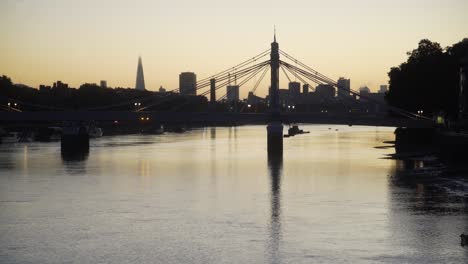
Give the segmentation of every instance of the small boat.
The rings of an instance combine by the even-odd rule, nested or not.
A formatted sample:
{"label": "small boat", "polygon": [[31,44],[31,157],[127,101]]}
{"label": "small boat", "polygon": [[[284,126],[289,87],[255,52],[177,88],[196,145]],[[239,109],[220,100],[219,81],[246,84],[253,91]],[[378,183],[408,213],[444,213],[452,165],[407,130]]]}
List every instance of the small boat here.
{"label": "small boat", "polygon": [[288,134],[283,136],[285,137],[289,137],[294,136],[298,134],[300,134],[311,133],[308,131],[304,131],[301,129],[299,129],[298,125],[293,125],[291,126],[290,126],[288,130]]}

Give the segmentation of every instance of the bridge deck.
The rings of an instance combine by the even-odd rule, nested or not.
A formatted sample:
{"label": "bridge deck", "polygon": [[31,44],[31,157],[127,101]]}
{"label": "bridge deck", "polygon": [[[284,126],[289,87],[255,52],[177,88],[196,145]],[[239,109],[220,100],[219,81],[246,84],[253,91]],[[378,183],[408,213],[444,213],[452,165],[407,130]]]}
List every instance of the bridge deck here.
{"label": "bridge deck", "polygon": [[[161,123],[195,123],[206,124],[229,123],[245,124],[254,123],[267,123],[270,116],[268,113],[223,113],[201,112],[140,112],[118,111],[45,111],[43,112],[0,112],[0,122],[49,122],[72,121],[133,121],[138,122],[142,116],[150,118],[148,122]],[[290,112],[281,114],[282,123],[303,123],[326,124],[362,125],[377,126],[404,127],[432,127],[432,121],[416,120],[401,118],[392,118],[384,115],[349,113],[296,113]]]}

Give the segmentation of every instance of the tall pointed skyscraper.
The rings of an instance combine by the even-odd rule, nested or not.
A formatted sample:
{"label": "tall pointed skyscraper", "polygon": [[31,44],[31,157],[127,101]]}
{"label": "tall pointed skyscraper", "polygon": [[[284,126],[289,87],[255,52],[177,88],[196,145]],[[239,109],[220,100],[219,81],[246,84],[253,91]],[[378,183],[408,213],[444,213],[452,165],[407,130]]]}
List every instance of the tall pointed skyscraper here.
{"label": "tall pointed skyscraper", "polygon": [[138,62],[137,71],[136,84],[135,89],[138,90],[145,90],[145,85],[143,69],[141,57],[139,57]]}

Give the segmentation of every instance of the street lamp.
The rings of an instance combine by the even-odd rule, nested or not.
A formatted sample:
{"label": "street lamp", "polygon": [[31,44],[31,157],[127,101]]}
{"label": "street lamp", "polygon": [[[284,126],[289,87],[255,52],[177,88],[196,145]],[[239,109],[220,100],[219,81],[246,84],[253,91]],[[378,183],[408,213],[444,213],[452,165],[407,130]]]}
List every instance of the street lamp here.
{"label": "street lamp", "polygon": [[136,108],[136,110],[140,110],[139,109],[141,105],[141,103],[139,102],[135,102],[134,105]]}

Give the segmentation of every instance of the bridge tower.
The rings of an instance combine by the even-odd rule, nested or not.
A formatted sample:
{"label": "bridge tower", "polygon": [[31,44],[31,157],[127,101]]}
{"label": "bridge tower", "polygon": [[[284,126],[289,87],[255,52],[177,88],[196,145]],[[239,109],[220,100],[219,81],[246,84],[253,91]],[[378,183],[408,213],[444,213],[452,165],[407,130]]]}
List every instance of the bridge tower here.
{"label": "bridge tower", "polygon": [[215,104],[216,102],[216,79],[212,78],[211,80],[210,78],[210,102],[211,104]]}
{"label": "bridge tower", "polygon": [[283,148],[283,126],[281,122],[280,113],[279,90],[279,68],[280,64],[279,55],[279,45],[276,41],[276,31],[275,29],[274,39],[271,44],[270,63],[271,71],[271,83],[269,91],[269,107],[271,116],[267,128],[267,132],[268,142],[267,142],[269,154],[282,154]]}

